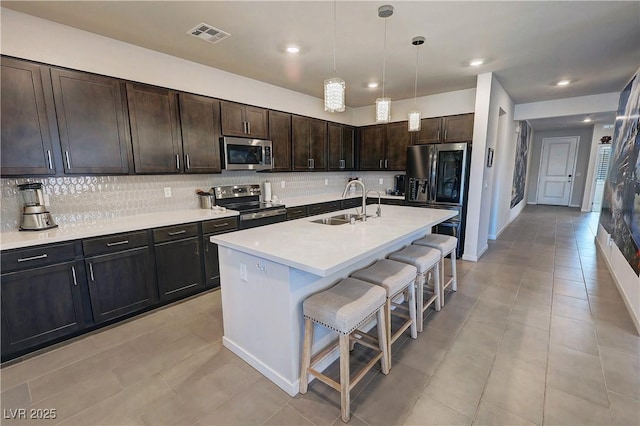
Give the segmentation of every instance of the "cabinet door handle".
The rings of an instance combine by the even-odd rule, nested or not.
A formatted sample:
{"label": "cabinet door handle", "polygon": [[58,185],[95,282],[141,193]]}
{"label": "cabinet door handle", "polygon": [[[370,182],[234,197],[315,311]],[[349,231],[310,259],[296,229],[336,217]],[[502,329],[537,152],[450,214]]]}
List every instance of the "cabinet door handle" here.
{"label": "cabinet door handle", "polygon": [[345,168],[345,164],[346,164],[345,160],[339,160],[340,168],[343,169]]}
{"label": "cabinet door handle", "polygon": [[227,226],[230,224],[227,222],[220,224],[213,224],[214,228],[218,228]]}
{"label": "cabinet door handle", "polygon": [[93,266],[91,262],[89,262],[90,276],[91,281],[94,282],[95,280],[94,275]]}
{"label": "cabinet door handle", "polygon": [[71,168],[69,152],[67,151],[65,151],[65,155],[67,167],[68,170],[72,169]]}
{"label": "cabinet door handle", "polygon": [[313,161],[310,159],[308,159],[308,168],[311,169],[312,167],[311,162]]}
{"label": "cabinet door handle", "polygon": [[76,275],[75,267],[73,266],[71,267],[73,282],[74,282],[74,286],[78,286]]}
{"label": "cabinet door handle", "polygon": [[437,139],[440,140],[440,136],[441,130],[439,129],[438,128]]}
{"label": "cabinet door handle", "polygon": [[185,160],[186,165],[186,169],[189,170],[190,168],[190,159],[189,154],[186,154],[186,162]]}
{"label": "cabinet door handle", "polygon": [[446,142],[447,138],[447,129],[445,129],[444,134],[444,139]]}
{"label": "cabinet door handle", "polygon": [[169,237],[170,236],[173,236],[182,234],[186,233],[186,230],[179,230],[181,231],[168,232]]}
{"label": "cabinet door handle", "polygon": [[250,134],[251,134],[251,131],[250,122],[247,122],[247,133]]}
{"label": "cabinet door handle", "polygon": [[176,155],[176,169],[179,170],[180,168],[180,166],[179,155]]}
{"label": "cabinet door handle", "polygon": [[107,247],[117,246],[119,245],[128,244],[129,242],[128,240],[124,240],[122,241],[107,243]]}
{"label": "cabinet door handle", "polygon": [[40,255],[24,258],[20,258],[16,261],[20,262],[24,262],[47,258],[49,256],[46,254],[42,254]]}
{"label": "cabinet door handle", "polygon": [[53,168],[51,152],[50,150],[47,150],[47,157],[48,161],[49,169],[53,170]]}
{"label": "cabinet door handle", "polygon": [[381,160],[383,159],[379,160],[379,168],[382,169],[383,167],[383,160]]}
{"label": "cabinet door handle", "polygon": [[388,159],[385,159],[385,164],[384,162],[385,166],[384,168],[387,169],[388,167]]}

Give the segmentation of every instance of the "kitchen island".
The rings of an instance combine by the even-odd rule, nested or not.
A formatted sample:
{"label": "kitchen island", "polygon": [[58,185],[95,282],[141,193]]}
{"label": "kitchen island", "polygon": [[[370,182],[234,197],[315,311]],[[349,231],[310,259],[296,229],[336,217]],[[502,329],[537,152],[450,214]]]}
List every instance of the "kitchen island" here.
{"label": "kitchen island", "polygon": [[[372,217],[354,224],[328,225],[312,221],[345,213],[353,213],[353,209],[210,237],[212,242],[219,245],[219,250],[224,331],[223,344],[292,396],[297,394],[303,333],[302,303],[308,296],[328,288],[352,273],[430,233],[431,227],[454,216],[455,212],[447,210],[384,205],[381,217]],[[316,327],[314,352],[327,345],[335,336],[331,331]],[[375,206],[369,206],[369,214],[375,211]]]}

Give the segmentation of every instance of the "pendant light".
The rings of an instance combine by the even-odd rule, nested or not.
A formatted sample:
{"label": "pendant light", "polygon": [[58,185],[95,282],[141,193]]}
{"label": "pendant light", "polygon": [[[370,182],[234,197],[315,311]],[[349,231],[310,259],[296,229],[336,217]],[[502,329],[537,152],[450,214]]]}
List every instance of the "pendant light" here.
{"label": "pendant light", "polygon": [[376,98],[376,123],[389,123],[391,115],[390,111],[391,103],[391,98],[385,97],[386,63],[386,47],[387,25],[386,18],[390,17],[393,13],[393,6],[389,5],[383,5],[378,8],[378,16],[385,19],[384,44],[383,47],[383,64],[382,87],[382,98]]}
{"label": "pendant light", "polygon": [[412,45],[416,46],[416,61],[415,74],[414,97],[414,103],[415,109],[408,113],[408,132],[415,132],[420,131],[421,127],[421,114],[417,106],[417,93],[418,71],[418,54],[420,45],[424,44],[425,40],[424,36],[417,36],[412,39]]}
{"label": "pendant light", "polygon": [[[324,80],[324,110],[332,113],[337,112],[345,112],[345,90],[346,88],[345,81],[338,77],[335,77],[330,79]],[[336,75],[336,0],[334,0],[333,10],[334,14],[333,19],[333,74]]]}

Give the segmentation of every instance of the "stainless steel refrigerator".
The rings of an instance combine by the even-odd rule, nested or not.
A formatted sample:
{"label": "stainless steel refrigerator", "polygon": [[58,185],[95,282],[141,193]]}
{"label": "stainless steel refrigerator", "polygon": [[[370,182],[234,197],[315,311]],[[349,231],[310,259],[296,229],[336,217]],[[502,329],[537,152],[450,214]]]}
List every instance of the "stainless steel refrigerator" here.
{"label": "stainless steel refrigerator", "polygon": [[440,208],[454,210],[458,213],[455,217],[433,228],[434,233],[453,235],[458,238],[457,257],[461,257],[464,246],[465,223],[468,186],[471,152],[471,146],[467,143],[446,143],[444,144],[433,144],[415,145],[407,147],[407,165],[405,198],[408,205],[433,208]]}

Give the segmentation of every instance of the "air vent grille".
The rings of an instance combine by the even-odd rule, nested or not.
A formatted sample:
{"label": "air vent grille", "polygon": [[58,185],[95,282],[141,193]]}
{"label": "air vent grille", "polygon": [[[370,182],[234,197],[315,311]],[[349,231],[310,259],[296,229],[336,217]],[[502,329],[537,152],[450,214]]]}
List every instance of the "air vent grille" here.
{"label": "air vent grille", "polygon": [[190,30],[186,33],[213,44],[217,43],[226,38],[230,36],[230,34],[205,23],[201,23]]}

